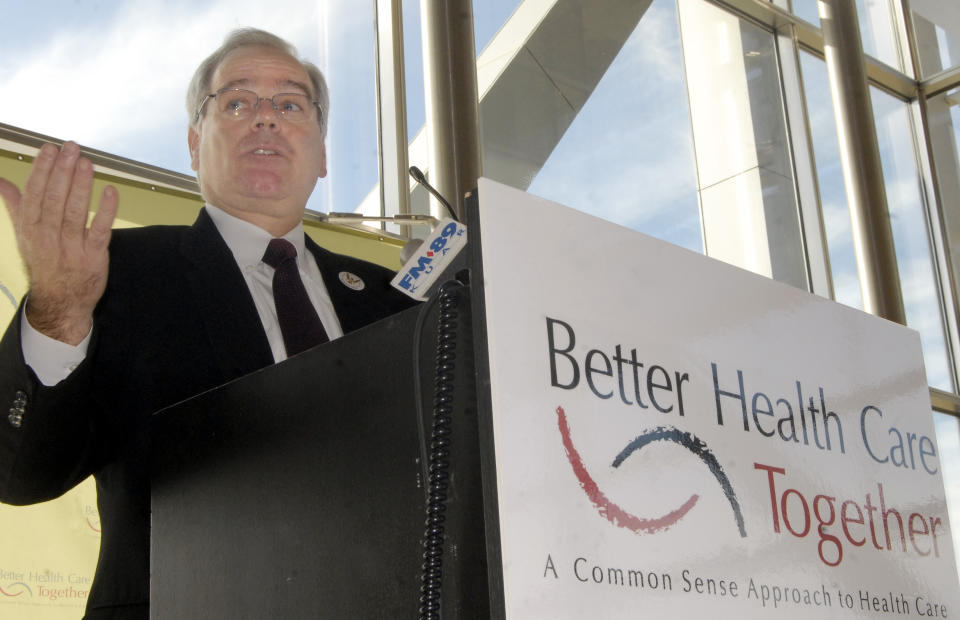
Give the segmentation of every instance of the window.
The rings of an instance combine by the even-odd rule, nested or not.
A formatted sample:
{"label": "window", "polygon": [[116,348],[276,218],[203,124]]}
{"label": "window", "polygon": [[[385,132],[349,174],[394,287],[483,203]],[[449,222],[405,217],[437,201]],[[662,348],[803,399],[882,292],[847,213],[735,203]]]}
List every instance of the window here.
{"label": "window", "polygon": [[[564,40],[582,52],[583,63],[571,67],[568,57],[534,41],[528,46],[541,55],[530,62],[532,70],[518,78],[529,85],[524,96],[542,98],[532,116],[552,114],[548,128],[540,128],[537,140],[517,141],[516,136],[542,120],[509,116],[520,107],[508,98],[501,108],[503,115],[491,111],[491,102],[483,101],[484,174],[528,191],[697,251],[702,251],[701,229],[675,0],[655,0],[645,11],[632,9],[604,20],[633,20],[634,27],[616,29],[605,49],[587,47],[596,40],[596,14],[585,20],[583,12],[601,12],[587,4],[574,16],[550,14],[544,21],[548,28],[564,29]],[[549,79],[544,78],[537,66],[544,67]],[[562,99],[555,98],[558,88],[563,90]],[[530,153],[531,141],[540,151]],[[550,143],[543,139],[550,132]]]}
{"label": "window", "polygon": [[960,4],[942,0],[909,0],[908,4],[910,11],[919,62],[923,78],[940,72],[960,65]]}
{"label": "window", "polygon": [[121,3],[55,1],[58,26],[50,27],[50,3],[17,3],[10,23],[18,24],[0,42],[0,75],[6,94],[0,101],[0,122],[60,139],[73,139],[89,147],[193,176],[186,145],[187,115],[184,104],[185,89],[198,63],[214,50],[231,29],[249,26],[265,29],[291,41],[303,56],[325,71],[331,91],[331,120],[327,144],[329,177],[320,181],[307,207],[317,211],[352,210],[377,182],[376,116],[374,90],[372,5],[340,0],[317,2],[278,0],[271,2],[208,0],[197,2],[156,3],[143,0]]}
{"label": "window", "polygon": [[953,545],[958,564],[960,564],[960,528],[956,525],[960,516],[960,419],[950,416],[934,412],[933,415],[940,458],[941,470],[945,489],[946,501],[949,511],[953,533]]}
{"label": "window", "polygon": [[[903,298],[909,326],[920,331],[923,343],[929,385],[948,391],[953,389],[936,282],[934,276],[921,191],[921,182],[914,153],[911,122],[907,104],[875,88],[871,92],[887,196],[897,255]],[[826,68],[821,60],[804,53],[801,58],[825,226],[837,301],[855,307],[862,308],[848,207]]]}

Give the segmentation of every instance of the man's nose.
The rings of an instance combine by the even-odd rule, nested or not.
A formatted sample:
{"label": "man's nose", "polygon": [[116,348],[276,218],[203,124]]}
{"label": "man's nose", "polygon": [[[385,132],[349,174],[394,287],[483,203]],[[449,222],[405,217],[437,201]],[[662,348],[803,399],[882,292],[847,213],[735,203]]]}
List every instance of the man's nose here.
{"label": "man's nose", "polygon": [[254,111],[254,114],[252,118],[254,126],[258,128],[267,127],[274,129],[279,127],[279,113],[274,106],[273,101],[267,98],[261,98]]}

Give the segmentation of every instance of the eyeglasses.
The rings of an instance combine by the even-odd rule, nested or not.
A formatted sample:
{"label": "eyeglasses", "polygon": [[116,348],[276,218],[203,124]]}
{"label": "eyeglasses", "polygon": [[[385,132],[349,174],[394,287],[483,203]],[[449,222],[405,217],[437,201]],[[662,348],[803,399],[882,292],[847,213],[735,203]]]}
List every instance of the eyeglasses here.
{"label": "eyeglasses", "polygon": [[249,90],[237,88],[225,88],[205,96],[196,113],[195,122],[199,121],[208,100],[215,99],[217,112],[222,116],[238,120],[245,120],[251,118],[257,111],[262,101],[268,101],[275,112],[283,119],[290,122],[302,122],[310,118],[310,109],[316,106],[318,117],[322,114],[322,108],[319,101],[311,101],[307,95],[300,93],[279,93],[271,97],[261,97],[257,94]]}

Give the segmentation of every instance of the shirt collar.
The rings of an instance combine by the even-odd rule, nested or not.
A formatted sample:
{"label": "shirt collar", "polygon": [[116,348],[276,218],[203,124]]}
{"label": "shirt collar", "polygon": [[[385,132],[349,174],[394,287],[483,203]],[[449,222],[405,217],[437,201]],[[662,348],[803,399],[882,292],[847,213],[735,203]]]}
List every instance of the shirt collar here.
{"label": "shirt collar", "polygon": [[[273,238],[271,234],[257,226],[234,216],[217,207],[207,203],[206,209],[218,231],[231,251],[240,267],[255,266],[260,263],[269,241]],[[305,252],[304,232],[302,223],[298,223],[294,228],[282,237],[293,244],[297,251],[297,260],[299,264]]]}

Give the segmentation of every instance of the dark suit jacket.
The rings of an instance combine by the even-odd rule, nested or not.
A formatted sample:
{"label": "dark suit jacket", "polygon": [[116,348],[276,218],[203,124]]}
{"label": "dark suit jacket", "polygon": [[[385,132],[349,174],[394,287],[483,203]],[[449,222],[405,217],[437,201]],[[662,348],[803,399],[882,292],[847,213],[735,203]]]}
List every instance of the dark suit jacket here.
{"label": "dark suit jacket", "polygon": [[[100,557],[87,608],[87,619],[147,618],[149,595],[149,417],[154,411],[273,363],[272,354],[251,296],[232,255],[205,210],[192,227],[160,226],[114,231],[110,247],[110,270],[106,291],[95,311],[93,336],[86,359],[65,381],[45,388],[25,364],[20,346],[20,314],[16,315],[0,343],[0,493],[0,502],[26,505],[58,497],[92,473],[96,479],[102,534]],[[392,272],[375,265],[326,251],[307,238],[307,245],[315,257],[345,334],[414,304],[389,286]],[[340,283],[339,274],[345,271],[360,277],[366,286],[358,292]],[[5,414],[10,403],[23,411],[18,428]]]}

